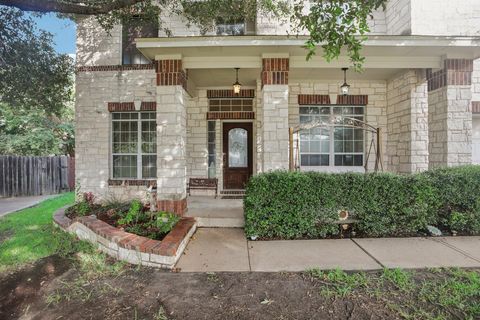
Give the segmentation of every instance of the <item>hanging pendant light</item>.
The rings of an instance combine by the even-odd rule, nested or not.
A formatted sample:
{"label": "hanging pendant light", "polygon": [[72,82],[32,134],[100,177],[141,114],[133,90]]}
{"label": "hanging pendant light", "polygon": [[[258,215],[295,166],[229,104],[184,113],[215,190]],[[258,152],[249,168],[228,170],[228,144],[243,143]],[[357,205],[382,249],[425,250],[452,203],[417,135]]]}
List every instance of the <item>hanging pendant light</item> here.
{"label": "hanging pendant light", "polygon": [[233,88],[234,94],[239,94],[241,89],[241,85],[238,80],[238,72],[240,68],[234,68],[236,71],[236,80],[234,84],[233,83]]}
{"label": "hanging pendant light", "polygon": [[342,68],[342,70],[344,73],[344,82],[341,86],[341,93],[345,96],[349,94],[349,91],[350,85],[347,84],[346,77],[346,73],[348,69],[349,68]]}

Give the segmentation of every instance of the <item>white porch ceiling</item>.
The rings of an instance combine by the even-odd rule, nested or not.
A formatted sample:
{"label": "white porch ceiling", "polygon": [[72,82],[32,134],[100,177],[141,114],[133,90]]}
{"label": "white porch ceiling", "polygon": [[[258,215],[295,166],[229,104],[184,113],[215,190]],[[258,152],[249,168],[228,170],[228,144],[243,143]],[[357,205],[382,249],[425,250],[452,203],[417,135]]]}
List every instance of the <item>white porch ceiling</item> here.
{"label": "white porch ceiling", "polygon": [[[197,87],[207,87],[230,86],[234,81],[234,73],[233,68],[240,67],[240,82],[247,86],[254,86],[260,76],[262,56],[288,56],[290,60],[290,69],[289,78],[290,82],[301,80],[342,80],[342,74],[339,69],[350,65],[348,57],[342,56],[337,60],[328,63],[322,57],[321,47],[311,60],[306,61],[306,50],[302,47],[307,37],[269,36],[243,36],[231,37],[188,37],[166,38],[146,38],[136,39],[138,49],[150,59],[182,59],[184,68],[188,70],[189,79],[193,81]],[[480,37],[388,36],[372,36],[365,43],[362,53],[366,58],[363,73],[348,72],[348,80],[388,80],[403,69],[418,68],[441,68],[441,64],[444,57],[455,58],[480,58]]]}
{"label": "white porch ceiling", "polygon": [[[188,77],[194,82],[197,87],[228,87],[235,82],[235,72],[233,68],[208,68],[206,69],[188,69]],[[312,80],[339,81],[339,84],[343,79],[343,72],[338,68],[324,68],[320,69],[310,68],[311,69],[304,68],[300,69],[292,69],[289,73],[289,83],[299,82],[303,80]],[[357,80],[384,80],[392,78],[395,74],[401,71],[401,69],[395,68],[385,68],[383,69],[367,69],[362,73],[357,73],[352,70],[348,73],[347,78],[349,82]],[[256,80],[260,78],[261,68],[241,68],[239,72],[239,80],[242,85],[256,87]]]}

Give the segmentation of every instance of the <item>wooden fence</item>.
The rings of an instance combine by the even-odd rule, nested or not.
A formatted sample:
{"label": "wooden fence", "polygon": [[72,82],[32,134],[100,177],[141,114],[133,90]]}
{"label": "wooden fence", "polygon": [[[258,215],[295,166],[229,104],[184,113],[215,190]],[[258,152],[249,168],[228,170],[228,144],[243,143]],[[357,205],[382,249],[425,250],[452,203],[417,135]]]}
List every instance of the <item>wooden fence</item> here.
{"label": "wooden fence", "polygon": [[75,186],[74,167],[74,158],[66,156],[37,157],[31,156],[4,156],[0,155],[0,197],[26,196],[39,195],[56,194],[61,192],[73,190]]}

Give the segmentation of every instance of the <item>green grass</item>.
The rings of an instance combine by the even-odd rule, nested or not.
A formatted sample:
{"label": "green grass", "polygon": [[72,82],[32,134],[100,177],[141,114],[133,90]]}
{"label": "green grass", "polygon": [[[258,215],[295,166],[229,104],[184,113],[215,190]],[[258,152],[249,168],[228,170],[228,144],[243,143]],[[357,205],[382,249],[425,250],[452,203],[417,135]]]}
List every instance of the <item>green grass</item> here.
{"label": "green grass", "polygon": [[358,272],[351,272],[347,273],[339,269],[327,271],[316,269],[307,270],[306,274],[314,281],[320,282],[319,293],[323,296],[334,299],[341,298],[348,298],[353,295],[368,296],[381,302],[402,318],[416,320],[420,319],[431,320],[464,319],[469,320],[480,319],[480,271],[454,268],[445,269],[441,268],[432,270],[418,270],[384,269],[381,273],[377,272],[368,273]]}
{"label": "green grass", "polygon": [[0,271],[21,265],[55,253],[61,250],[68,250],[68,246],[72,246],[68,241],[69,236],[55,227],[52,222],[52,217],[54,212],[59,209],[74,202],[74,192],[63,194],[57,197],[44,201],[38,205],[6,216],[0,219]]}

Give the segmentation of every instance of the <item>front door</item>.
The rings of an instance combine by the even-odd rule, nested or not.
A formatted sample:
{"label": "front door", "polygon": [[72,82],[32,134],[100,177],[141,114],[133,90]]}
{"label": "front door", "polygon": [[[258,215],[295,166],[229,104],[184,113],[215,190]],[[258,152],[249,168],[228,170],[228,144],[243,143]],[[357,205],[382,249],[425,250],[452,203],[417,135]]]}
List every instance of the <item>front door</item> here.
{"label": "front door", "polygon": [[247,182],[252,173],[252,123],[223,123],[223,156],[224,178],[223,189],[244,189]]}

